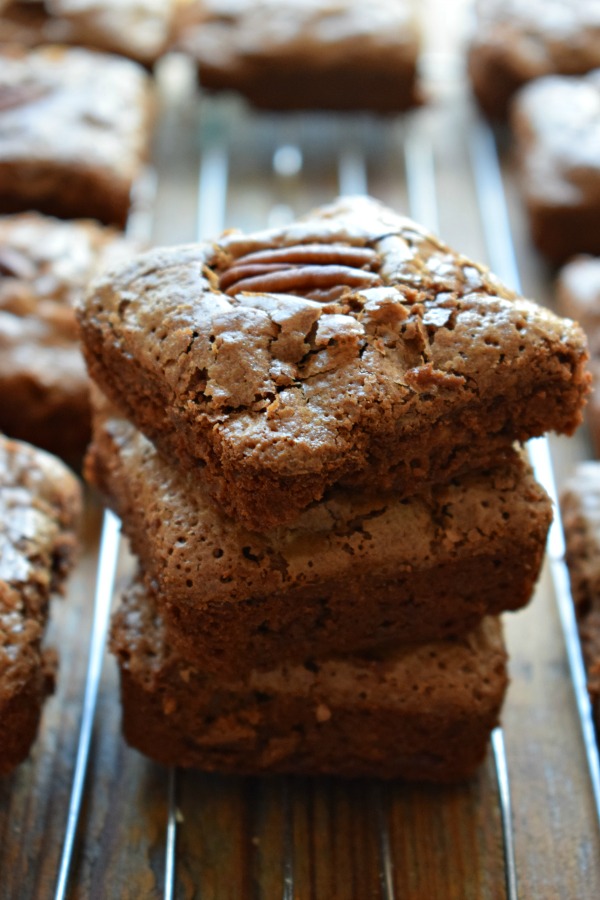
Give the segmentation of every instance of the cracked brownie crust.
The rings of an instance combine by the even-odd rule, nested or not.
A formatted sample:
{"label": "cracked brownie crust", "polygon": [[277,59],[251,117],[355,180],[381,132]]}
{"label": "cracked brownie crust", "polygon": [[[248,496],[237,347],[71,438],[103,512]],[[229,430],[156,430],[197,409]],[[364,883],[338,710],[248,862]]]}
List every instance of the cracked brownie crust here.
{"label": "cracked brownie crust", "polygon": [[61,590],[65,578],[73,563],[76,549],[75,531],[80,514],[81,500],[79,483],[63,464],[43,451],[0,436],[0,776],[9,771],[26,756],[35,735],[44,699],[53,688],[55,664],[54,655],[41,648],[51,592]]}
{"label": "cracked brownie crust", "polygon": [[207,671],[228,675],[241,675],[250,668],[267,669],[281,662],[348,653],[397,642],[435,640],[470,629],[485,615],[520,607],[528,601],[539,569],[551,515],[550,502],[520,454],[490,471],[465,476],[402,501],[392,494],[332,490],[323,500],[301,513],[292,525],[257,534],[219,513],[211,501],[202,479],[180,471],[161,457],[150,443],[125,420],[96,414],[93,443],[87,461],[87,475],[120,517],[148,584],[155,587],[156,599],[171,644]]}
{"label": "cracked brownie crust", "polygon": [[584,336],[579,328],[505,289],[486,269],[457,254],[418,225],[365,197],[340,200],[289,226],[250,235],[228,232],[218,242],[155,250],[97,280],[80,308],[81,334],[90,373],[114,403],[172,459],[191,470],[200,467],[212,493],[227,512],[257,530],[288,522],[334,483],[414,493],[426,482],[446,481],[460,471],[495,464],[510,452],[512,443],[551,430],[570,434],[581,421],[581,408],[589,387]]}
{"label": "cracked brownie crust", "polygon": [[398,648],[378,657],[319,660],[305,665],[284,665],[266,672],[250,671],[244,679],[217,682],[172,649],[151,598],[138,583],[128,591],[113,621],[112,646],[120,667],[124,734],[130,744],[161,763],[235,774],[288,773],[441,781],[455,781],[470,777],[484,758],[490,734],[497,721],[507,683],[506,658],[499,619],[486,618],[478,628],[455,640]]}

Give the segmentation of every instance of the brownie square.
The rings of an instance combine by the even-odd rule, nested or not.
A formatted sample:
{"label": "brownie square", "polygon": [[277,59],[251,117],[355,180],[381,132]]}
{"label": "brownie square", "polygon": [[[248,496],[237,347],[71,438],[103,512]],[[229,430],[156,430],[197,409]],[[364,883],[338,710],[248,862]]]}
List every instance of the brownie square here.
{"label": "brownie square", "polygon": [[549,76],[528,84],[515,97],[511,119],[514,132],[520,188],[525,202],[533,241],[541,252],[552,262],[559,264],[578,253],[600,254],[600,68],[583,77]]}
{"label": "brownie square", "polygon": [[190,55],[197,64],[201,86],[210,90],[232,90],[242,94],[257,107],[279,110],[302,109],[367,110],[389,113],[403,110],[418,103],[417,68],[420,40],[412,0],[382,0],[366,9],[361,0],[343,0],[333,3],[310,0],[244,0],[233,4],[228,0],[201,0],[180,6],[176,24],[175,45]]}
{"label": "brownie square", "polygon": [[109,272],[90,289],[79,311],[84,350],[91,376],[119,409],[171,459],[203,476],[214,498],[227,513],[258,532],[291,521],[336,482],[363,489],[394,490],[404,497],[433,482],[446,482],[460,472],[493,466],[512,453],[512,443],[551,430],[570,434],[581,421],[581,408],[590,386],[582,329],[504,288],[488,270],[455,253],[420,226],[368,198],[345,198],[286,227],[247,235],[229,231],[216,242],[157,249]]}
{"label": "brownie square", "polygon": [[4,48],[0,53],[0,212],[9,213],[32,209],[63,218],[95,218],[106,224],[124,227],[130,207],[132,186],[140,176],[148,155],[151,121],[151,100],[150,79],[141,67],[126,59],[79,49],[51,46],[28,51],[16,48]]}
{"label": "brownie square", "polygon": [[124,239],[122,233],[89,220],[63,221],[31,212],[0,217],[0,430],[57,454],[73,464],[80,463],[90,437],[89,381],[79,346],[74,307],[92,278],[106,266],[132,254],[135,244]]}
{"label": "brownie square", "polygon": [[55,657],[41,647],[51,593],[61,589],[65,578],[73,563],[76,549],[75,531],[80,514],[81,498],[79,483],[59,460],[28,445],[0,436],[0,775],[4,775],[25,758],[35,737],[44,699],[53,688]]}
{"label": "brownie square", "polygon": [[514,93],[527,82],[551,74],[583,74],[600,66],[600,15],[597,0],[580,0],[573,2],[562,0],[477,0],[475,8],[475,21],[468,54],[468,69],[475,96],[486,115],[494,119],[502,119],[507,116]]}
{"label": "brownie square", "polygon": [[148,583],[154,586],[157,604],[172,644],[206,671],[238,676],[250,668],[265,669],[286,661],[351,653],[396,642],[437,640],[472,628],[486,615],[521,608],[529,599],[539,570],[551,515],[551,503],[521,455],[490,471],[466,475],[402,501],[393,494],[336,490],[301,514],[293,524],[258,535],[216,510],[201,477],[179,472],[127,421],[105,414],[95,416],[93,443],[87,461],[87,474],[119,516]]}
{"label": "brownie square", "polygon": [[507,683],[506,658],[500,621],[487,617],[476,630],[453,640],[396,648],[380,656],[320,660],[304,665],[284,665],[265,672],[249,671],[245,678],[216,681],[172,649],[151,595],[138,582],[128,591],[113,621],[112,646],[120,668],[124,734],[130,744],[161,763],[235,774],[289,773],[457,782],[470,776],[484,759],[491,731],[497,722]]}

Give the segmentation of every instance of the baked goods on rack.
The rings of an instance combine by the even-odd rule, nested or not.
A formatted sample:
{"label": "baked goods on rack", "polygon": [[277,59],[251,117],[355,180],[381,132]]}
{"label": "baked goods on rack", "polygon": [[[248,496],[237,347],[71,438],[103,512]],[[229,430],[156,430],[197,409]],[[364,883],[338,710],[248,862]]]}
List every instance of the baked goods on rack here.
{"label": "baked goods on rack", "polygon": [[76,533],[81,501],[79,482],[59,460],[26,444],[0,436],[0,775],[5,774],[25,758],[36,735],[43,702],[52,689],[54,681],[55,656],[42,646],[50,596],[61,588],[74,559],[76,548]]}
{"label": "baked goods on rack", "polygon": [[537,80],[523,88],[515,98],[511,118],[515,139],[520,187],[526,205],[533,242],[550,261],[561,264],[577,253],[600,254],[600,68],[582,77],[550,76]]}
{"label": "baked goods on rack", "polygon": [[586,420],[597,455],[600,455],[600,271],[600,257],[582,256],[574,258],[560,270],[557,281],[557,296],[559,312],[578,321],[586,333],[590,355],[589,367],[593,380],[593,388],[586,410]]}
{"label": "baked goods on rack", "polygon": [[597,707],[600,696],[600,463],[596,461],[586,461],[578,464],[565,485],[561,498],[561,506],[566,547],[566,562],[569,568],[571,587],[584,659],[587,668],[588,686],[592,700]]}
{"label": "baked goods on rack", "polygon": [[551,430],[570,434],[581,421],[581,409],[589,389],[584,338],[580,328],[504,288],[487,269],[454,252],[423,228],[366,197],[344,198],[289,226],[248,235],[229,231],[216,242],[153,250],[97,280],[79,311],[84,350],[92,377],[119,409],[184,469],[201,472],[212,494],[227,513],[258,531],[289,522],[335,483],[382,490],[393,489],[405,496],[467,470],[491,466],[512,452],[512,443]]}
{"label": "baked goods on rack", "polygon": [[0,41],[18,43],[32,48],[46,43],[76,45],[126,56],[148,67],[152,66],[167,49],[169,45],[176,0],[84,0],[47,0],[43,2],[29,2],[25,0],[9,0],[0,9]]}
{"label": "baked goods on rack", "polygon": [[596,0],[477,0],[475,24],[468,55],[469,74],[476,97],[482,109],[490,118],[501,119],[507,116],[514,93],[524,84],[534,79],[551,74],[583,74],[600,66],[600,7]]}
{"label": "baked goods on rack", "polygon": [[131,586],[113,620],[112,647],[120,667],[124,733],[129,743],[161,763],[241,774],[285,772],[454,782],[469,777],[484,758],[490,733],[497,721],[507,683],[506,658],[499,619],[487,617],[478,628],[454,640],[400,647],[370,658],[357,656],[313,661],[304,665],[284,665],[265,672],[249,671],[244,678],[228,680],[207,677],[200,666],[181,658],[170,645],[151,595],[139,583]]}
{"label": "baked goods on rack", "polygon": [[63,218],[95,218],[104,223],[124,227],[130,208],[132,188],[144,169],[148,153],[152,118],[152,95],[150,78],[138,64],[120,57],[74,48],[51,46],[28,51],[13,46],[0,50],[0,212],[7,213],[33,209]]}
{"label": "baked goods on rack", "polygon": [[79,346],[74,307],[92,278],[106,266],[130,255],[136,246],[118,231],[89,220],[63,221],[31,212],[0,217],[0,430],[13,437],[27,441],[52,452],[73,463],[80,462],[90,437],[89,381]]}
{"label": "baked goods on rack", "polygon": [[301,109],[367,110],[387,113],[401,111],[420,102],[417,74],[420,39],[413,0],[383,0],[367,6],[360,0],[236,0],[193,0],[179,7],[175,29],[175,46],[187,53],[197,64],[201,86],[210,90],[232,90],[244,95],[254,106],[278,110]]}
{"label": "baked goods on rack", "polygon": [[201,474],[178,471],[130,423],[105,411],[95,413],[94,438],[87,461],[87,475],[119,517],[148,584],[155,586],[155,599],[170,643],[190,659],[200,660],[203,673],[240,677],[248,670],[271,668],[282,663],[356,652],[393,643],[438,640],[470,629],[486,615],[519,608],[529,600],[540,567],[552,506],[521,454],[490,470],[464,475],[402,501],[392,493],[351,491],[338,488],[299,515],[291,525],[260,534],[223,515],[212,503]]}

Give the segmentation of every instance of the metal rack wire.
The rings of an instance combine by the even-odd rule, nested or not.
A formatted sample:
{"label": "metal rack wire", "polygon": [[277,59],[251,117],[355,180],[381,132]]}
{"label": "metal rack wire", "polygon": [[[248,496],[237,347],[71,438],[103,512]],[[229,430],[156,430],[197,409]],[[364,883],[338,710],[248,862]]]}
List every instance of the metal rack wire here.
{"label": "metal rack wire", "polygon": [[[86,779],[119,546],[119,523],[111,513],[106,513],[103,527],[88,669],[81,718],[76,764],[74,770],[55,900],[66,900],[74,863],[74,849],[86,787]],[[481,223],[486,235],[491,265],[505,281],[518,288],[518,278],[494,140],[485,126],[475,125],[471,141],[473,175],[480,201]],[[562,538],[558,521],[554,526],[550,544],[550,558],[583,733],[597,811],[600,819],[600,783],[597,752],[583,669],[564,567]],[[205,238],[219,233],[226,223],[229,168],[229,150],[226,137],[218,127],[207,131],[207,136],[201,147],[201,162],[198,180],[198,203],[197,238]],[[404,167],[411,212],[415,218],[437,231],[439,227],[435,151],[424,130],[409,126],[404,143]],[[516,900],[518,894],[515,842],[507,757],[501,728],[492,734],[492,751],[495,768],[504,845],[506,898]],[[164,899],[170,900],[176,896],[177,884],[178,804],[178,771],[170,770],[168,780],[168,815],[164,827]],[[394,856],[385,804],[380,785],[372,786],[379,859],[380,897],[391,900],[397,897],[394,880]],[[350,141],[338,158],[338,189],[343,194],[366,193],[369,189],[367,162],[359,141]],[[280,896],[285,900],[296,898],[292,810],[288,780],[283,779],[280,799],[284,826],[282,848]],[[537,476],[555,496],[546,442],[536,442],[533,451]],[[282,147],[301,161],[303,150],[284,135],[273,149],[273,158]]]}

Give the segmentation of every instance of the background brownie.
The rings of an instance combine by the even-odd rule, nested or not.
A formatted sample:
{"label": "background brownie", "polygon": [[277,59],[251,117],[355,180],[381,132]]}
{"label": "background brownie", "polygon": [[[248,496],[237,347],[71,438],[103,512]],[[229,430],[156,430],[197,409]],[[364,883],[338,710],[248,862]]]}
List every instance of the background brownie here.
{"label": "background brownie", "polygon": [[476,22],[469,52],[469,72],[475,95],[484,112],[491,118],[503,118],[508,114],[511,98],[516,90],[530,80],[554,73],[581,74],[600,66],[600,7],[596,0],[479,0],[476,5]]}
{"label": "background brownie", "polygon": [[586,332],[590,354],[590,370],[592,374],[594,385],[586,412],[586,418],[597,455],[600,455],[600,357],[600,258],[581,256],[572,260],[560,271],[557,283],[558,302],[561,313],[578,321]]}
{"label": "background brownie", "polygon": [[578,465],[565,486],[561,499],[561,505],[566,544],[566,561],[569,568],[572,594],[576,612],[584,657],[587,669],[589,690],[597,709],[600,696],[600,462],[586,461]]}
{"label": "background brownie", "polygon": [[512,443],[552,429],[570,434],[580,422],[582,402],[589,388],[584,337],[579,328],[505,289],[486,269],[455,253],[415,223],[366,198],[347,198],[287,227],[248,235],[228,231],[218,242],[155,250],[97,280],[80,309],[81,331],[90,374],[113,402],[172,459],[193,471],[201,467],[212,494],[228,513],[256,530],[290,522],[332,484],[344,480],[356,487],[414,493],[427,482],[446,481],[461,471],[493,465],[511,452]]}
{"label": "background brownie", "polygon": [[283,661],[351,652],[392,642],[432,640],[469,629],[485,615],[523,606],[528,601],[539,569],[551,515],[550,502],[521,456],[491,471],[466,476],[401,502],[392,494],[336,491],[300,515],[293,525],[258,535],[218,513],[200,478],[179,471],[158,455],[152,444],[123,419],[98,419],[86,471],[120,517],[148,582],[158,589],[157,601],[172,643],[208,671],[238,675],[250,668],[269,668]]}
{"label": "background brownie", "polygon": [[383,112],[402,110],[417,103],[416,70],[420,41],[411,0],[380,0],[366,8],[362,0],[329,1],[325,0],[241,0],[233,4],[228,0],[197,0],[179,7],[176,44],[197,62],[202,86],[209,89],[234,90],[243,94],[256,106],[277,109],[319,108],[345,110],[365,109]]}
{"label": "background brownie", "polygon": [[131,745],[162,763],[237,774],[276,772],[452,781],[469,777],[484,758],[491,729],[496,725],[507,682],[505,653],[499,619],[488,618],[475,630],[456,640],[400,648],[378,657],[325,660],[298,666],[285,665],[267,672],[249,672],[245,679],[217,682],[181,657],[169,646],[161,620],[150,599],[138,583],[127,594],[113,621],[112,646],[120,667],[124,734]]}
{"label": "background brownie", "polygon": [[584,77],[550,76],[538,80],[522,89],[515,99],[512,111],[512,122],[515,136],[520,186],[527,208],[533,241],[541,252],[552,262],[561,263],[577,253],[600,254],[600,68]]}
{"label": "background brownie", "polygon": [[9,771],[26,756],[36,733],[43,700],[53,687],[54,657],[42,649],[42,639],[47,617],[49,599],[52,592],[60,589],[73,561],[76,545],[75,533],[81,502],[79,483],[58,460],[30,446],[0,437],[0,775]]}
{"label": "background brownie", "polygon": [[92,277],[105,266],[131,254],[134,245],[124,240],[121,233],[89,221],[67,222],[32,213],[0,217],[0,430],[12,436],[36,444],[74,463],[79,462],[90,438],[89,386],[86,369],[79,347],[74,307]]}
{"label": "background brownie", "polygon": [[49,43],[71,44],[123,55],[151,67],[165,51],[171,36],[172,22],[176,0],[90,0],[49,0],[33,3],[26,0],[8,0],[4,7],[0,5],[0,40],[21,43],[31,47]]}
{"label": "background brownie", "polygon": [[105,223],[124,226],[129,211],[131,187],[140,175],[148,153],[151,111],[150,80],[142,68],[126,59],[79,49],[53,46],[28,51],[5,47],[0,54],[0,212],[15,212],[33,209],[63,218],[94,217]]}

